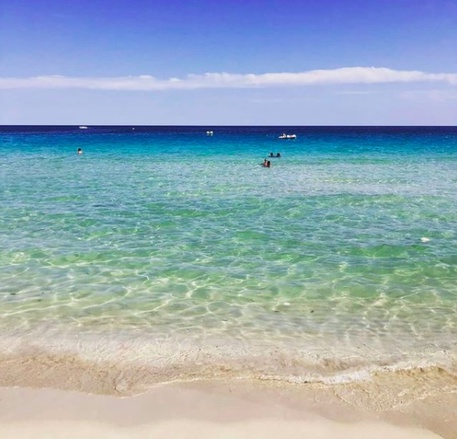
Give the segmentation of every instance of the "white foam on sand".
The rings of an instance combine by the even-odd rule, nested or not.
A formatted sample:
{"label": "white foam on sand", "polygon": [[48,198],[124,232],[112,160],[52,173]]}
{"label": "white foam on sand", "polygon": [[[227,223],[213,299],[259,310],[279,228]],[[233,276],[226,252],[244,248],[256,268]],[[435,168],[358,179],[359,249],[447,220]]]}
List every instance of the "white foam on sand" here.
{"label": "white foam on sand", "polygon": [[111,438],[120,439],[167,438],[232,439],[253,438],[271,439],[296,438],[341,439],[434,439],[442,437],[430,431],[413,426],[404,420],[399,424],[394,425],[378,419],[372,414],[350,412],[317,403],[313,405],[312,398],[306,398],[300,403],[277,390],[245,389],[241,386],[231,388],[230,384],[222,387],[195,384],[160,386],[145,394],[127,398],[121,398],[45,389],[0,388],[0,437],[11,439],[20,438],[73,439]]}

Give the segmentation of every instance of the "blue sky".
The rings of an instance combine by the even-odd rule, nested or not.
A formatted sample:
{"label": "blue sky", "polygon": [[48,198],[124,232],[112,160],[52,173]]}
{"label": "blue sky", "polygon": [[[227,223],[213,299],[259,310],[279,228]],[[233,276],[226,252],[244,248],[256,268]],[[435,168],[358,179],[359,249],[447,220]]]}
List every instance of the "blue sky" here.
{"label": "blue sky", "polygon": [[0,124],[44,124],[257,125],[457,125],[457,0],[144,0],[0,0]]}

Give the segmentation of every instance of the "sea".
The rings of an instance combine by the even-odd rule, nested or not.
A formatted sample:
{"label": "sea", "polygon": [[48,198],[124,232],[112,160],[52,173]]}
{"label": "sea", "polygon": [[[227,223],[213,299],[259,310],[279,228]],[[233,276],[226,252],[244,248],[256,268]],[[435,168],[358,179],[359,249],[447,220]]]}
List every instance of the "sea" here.
{"label": "sea", "polygon": [[[454,383],[457,373],[457,127],[170,126],[0,126],[0,361],[9,367],[0,384],[60,387],[99,393],[134,394],[161,383],[207,379],[245,379],[328,386],[370,381],[381,375],[393,383],[401,373],[421,372],[424,393],[437,386],[427,373],[447,374],[443,386]],[[280,139],[281,134],[296,134],[295,139]],[[272,164],[269,168],[262,166],[265,158]]]}

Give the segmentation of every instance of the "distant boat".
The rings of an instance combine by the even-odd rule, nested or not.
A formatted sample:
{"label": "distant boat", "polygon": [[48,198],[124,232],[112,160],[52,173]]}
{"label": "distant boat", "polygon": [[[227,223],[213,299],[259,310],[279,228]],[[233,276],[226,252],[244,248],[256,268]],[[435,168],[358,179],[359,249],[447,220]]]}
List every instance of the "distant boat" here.
{"label": "distant boat", "polygon": [[283,133],[283,134],[279,136],[279,139],[295,139],[297,138],[296,134],[287,134]]}
{"label": "distant boat", "polygon": [[79,126],[79,129],[85,130],[89,128],[86,126]]}
{"label": "distant boat", "polygon": [[210,130],[206,131],[207,136],[213,136],[214,132]]}

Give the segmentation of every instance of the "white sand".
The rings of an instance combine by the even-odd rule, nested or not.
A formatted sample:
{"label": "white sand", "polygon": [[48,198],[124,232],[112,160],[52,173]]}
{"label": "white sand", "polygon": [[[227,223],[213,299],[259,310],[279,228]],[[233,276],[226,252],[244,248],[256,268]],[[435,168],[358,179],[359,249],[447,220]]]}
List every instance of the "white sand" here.
{"label": "white sand", "polygon": [[247,439],[258,438],[290,438],[351,439],[431,439],[441,437],[432,433],[415,429],[409,429],[390,426],[386,424],[364,423],[349,425],[339,424],[325,420],[315,420],[306,422],[275,420],[267,419],[234,423],[213,423],[200,421],[184,420],[161,421],[144,425],[126,428],[119,428],[112,425],[92,422],[56,421],[13,423],[0,426],[0,434],[2,438],[34,439],[38,438],[57,439],[91,439],[108,438],[112,439],[175,438],[200,438],[204,439],[225,438]]}
{"label": "white sand", "polygon": [[[427,439],[444,437],[425,429],[413,426],[404,416],[396,425],[383,421],[374,413],[357,412],[317,400],[315,395],[299,396],[297,392],[287,393],[280,389],[266,389],[249,387],[241,383],[219,385],[197,383],[163,386],[157,387],[146,394],[128,398],[121,398],[55,390],[41,390],[18,388],[0,388],[0,438],[11,439],[45,438],[52,439],[127,438],[131,439],[150,438],[233,438],[292,439],[296,438],[327,439]],[[453,437],[447,434],[446,439]]]}

